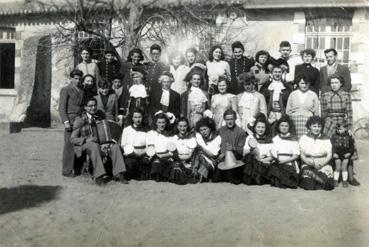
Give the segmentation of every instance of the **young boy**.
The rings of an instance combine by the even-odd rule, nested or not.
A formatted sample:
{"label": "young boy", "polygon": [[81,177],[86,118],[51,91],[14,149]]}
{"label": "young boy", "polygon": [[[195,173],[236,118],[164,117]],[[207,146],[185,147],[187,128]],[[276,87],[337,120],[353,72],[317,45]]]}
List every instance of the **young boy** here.
{"label": "young boy", "polygon": [[337,187],[340,174],[342,171],[342,183],[343,187],[348,187],[348,165],[351,158],[355,150],[355,145],[353,137],[348,133],[348,124],[345,120],[336,125],[336,132],[331,138],[333,149],[333,157],[335,164],[334,178],[335,182],[335,187]]}

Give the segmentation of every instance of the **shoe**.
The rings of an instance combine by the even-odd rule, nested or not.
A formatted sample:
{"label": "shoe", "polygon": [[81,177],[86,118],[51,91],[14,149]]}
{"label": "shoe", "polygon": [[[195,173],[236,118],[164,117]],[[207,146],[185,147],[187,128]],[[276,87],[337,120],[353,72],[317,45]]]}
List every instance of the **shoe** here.
{"label": "shoe", "polygon": [[334,182],[334,187],[338,187],[339,183],[336,179]]}
{"label": "shoe", "polygon": [[348,181],[349,184],[353,186],[360,186],[360,184],[354,177],[353,179]]}
{"label": "shoe", "polygon": [[95,184],[100,186],[105,185],[106,185],[108,181],[105,176],[102,176],[95,179]]}
{"label": "shoe", "polygon": [[72,172],[68,172],[70,173],[63,173],[62,176],[72,178],[76,177],[77,175]]}
{"label": "shoe", "polygon": [[344,188],[347,188],[348,186],[348,182],[347,181],[343,181],[342,184]]}
{"label": "shoe", "polygon": [[118,175],[115,180],[116,181],[122,184],[128,184],[128,181],[123,173],[122,173]]}

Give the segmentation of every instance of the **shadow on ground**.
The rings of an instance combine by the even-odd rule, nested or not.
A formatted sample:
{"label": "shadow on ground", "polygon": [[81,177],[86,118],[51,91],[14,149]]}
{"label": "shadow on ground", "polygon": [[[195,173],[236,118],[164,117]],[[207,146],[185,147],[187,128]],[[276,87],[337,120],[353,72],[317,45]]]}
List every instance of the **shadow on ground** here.
{"label": "shadow on ground", "polygon": [[49,186],[27,185],[22,185],[17,187],[9,188],[0,188],[0,215],[15,211],[33,207],[37,207],[43,203],[56,199],[62,187],[60,186]]}

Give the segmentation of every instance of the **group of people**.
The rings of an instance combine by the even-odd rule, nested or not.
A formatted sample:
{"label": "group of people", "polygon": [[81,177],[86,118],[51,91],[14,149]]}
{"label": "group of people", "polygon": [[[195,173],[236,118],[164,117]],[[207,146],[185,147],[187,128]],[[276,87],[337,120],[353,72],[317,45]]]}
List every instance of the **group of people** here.
{"label": "group of people", "polygon": [[[61,90],[59,111],[65,127],[63,159],[63,175],[73,177],[79,174],[74,165],[77,158],[87,154],[93,168],[92,173],[97,184],[105,184],[112,177],[107,177],[106,159],[111,163],[111,176],[122,183],[127,183],[130,179],[151,180],[181,184],[204,182],[228,182],[236,184],[260,185],[267,184],[283,188],[325,189],[330,190],[342,183],[342,187],[358,186],[359,182],[354,178],[353,161],[357,155],[352,130],[351,76],[347,67],[338,63],[336,49],[327,49],[325,53],[327,64],[318,70],[313,64],[315,51],[307,48],[301,52],[300,64],[294,63],[295,57],[291,56],[291,45],[287,40],[280,43],[281,58],[272,58],[267,51],[257,51],[255,58],[244,56],[244,46],[238,40],[232,44],[233,57],[226,62],[222,46],[217,45],[211,48],[208,61],[204,62],[200,60],[196,49],[190,48],[184,54],[174,53],[169,55],[169,66],[161,61],[161,47],[155,43],[150,49],[151,62],[144,62],[144,54],[138,47],[131,50],[125,63],[120,64],[112,50],[105,51],[105,59],[97,63],[90,60],[91,51],[87,48],[81,51],[82,62],[70,73],[71,83]],[[94,123],[104,119],[117,122],[123,129],[120,139],[107,146],[98,142],[93,129]]]}

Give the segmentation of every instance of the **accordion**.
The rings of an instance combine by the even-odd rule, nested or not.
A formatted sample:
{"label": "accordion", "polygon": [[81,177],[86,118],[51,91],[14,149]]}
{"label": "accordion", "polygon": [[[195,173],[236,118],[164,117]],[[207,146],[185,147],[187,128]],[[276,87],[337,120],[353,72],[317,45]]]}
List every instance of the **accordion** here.
{"label": "accordion", "polygon": [[122,130],[122,129],[119,125],[119,124],[113,121],[106,120],[102,120],[100,121],[96,121],[94,126],[92,128],[93,134],[96,138],[97,136],[98,142],[99,144],[112,143],[118,143],[119,140],[121,136]]}

